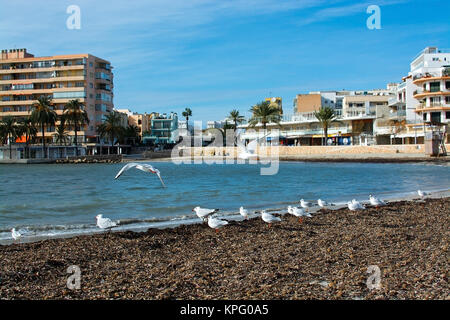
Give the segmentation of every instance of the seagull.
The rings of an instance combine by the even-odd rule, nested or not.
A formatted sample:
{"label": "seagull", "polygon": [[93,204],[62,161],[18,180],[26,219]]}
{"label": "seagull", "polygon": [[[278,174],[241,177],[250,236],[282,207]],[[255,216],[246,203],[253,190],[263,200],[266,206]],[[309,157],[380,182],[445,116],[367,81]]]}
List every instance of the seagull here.
{"label": "seagull", "polygon": [[370,204],[378,208],[378,207],[383,206],[387,205],[386,204],[384,201],[372,195],[369,195],[369,198]]}
{"label": "seagull", "polygon": [[238,144],[238,158],[245,160],[252,158],[257,158],[258,156],[256,152],[257,143],[257,139],[256,139],[252,141],[246,146],[242,145],[243,144]]}
{"label": "seagull", "polygon": [[246,221],[248,219],[248,215],[249,213],[247,209],[243,209],[245,208],[241,206],[240,209],[240,215],[242,215]]}
{"label": "seagull", "polygon": [[19,240],[22,236],[22,233],[18,231],[14,228],[12,228],[11,231],[12,238],[15,240]]}
{"label": "seagull", "polygon": [[149,164],[132,163],[128,163],[130,164],[127,164],[119,171],[115,177],[115,179],[118,179],[123,173],[124,172],[132,168],[135,168],[145,172],[148,172],[156,174],[160,180],[164,188],[165,186],[165,185],[161,177],[160,172],[160,171]]}
{"label": "seagull", "polygon": [[272,223],[276,222],[280,222],[282,220],[278,217],[276,217],[268,213],[264,210],[261,211],[262,216],[262,220],[267,223],[268,223],[268,227],[270,228]]}
{"label": "seagull", "polygon": [[208,216],[213,214],[219,211],[219,209],[212,209],[202,208],[198,206],[191,210],[195,212],[197,216],[205,222],[207,220]]}
{"label": "seagull", "polygon": [[228,224],[228,221],[223,220],[210,216],[206,219],[208,219],[208,226],[211,228],[216,230],[216,232],[218,232],[220,228]]}
{"label": "seagull", "polygon": [[313,206],[311,202],[308,202],[303,199],[300,200],[301,207],[307,210],[309,210],[309,208]]}
{"label": "seagull", "polygon": [[303,221],[303,216],[309,217],[313,217],[308,213],[306,212],[301,208],[288,206],[288,213],[289,213],[299,218],[299,222],[302,223]]}
{"label": "seagull", "polygon": [[319,206],[322,208],[332,205],[334,204],[330,203],[327,203],[329,202],[319,199],[318,198],[318,202],[317,200]]}
{"label": "seagull", "polygon": [[429,195],[429,193],[424,191],[418,190],[417,192],[420,197],[423,198],[428,195]]}
{"label": "seagull", "polygon": [[100,214],[96,216],[97,222],[97,226],[101,229],[110,229],[117,226],[117,223],[108,218],[103,218],[103,216],[104,215]]}
{"label": "seagull", "polygon": [[347,204],[349,209],[352,211],[360,210],[364,210],[365,208],[362,204],[354,199],[353,200],[348,202]]}

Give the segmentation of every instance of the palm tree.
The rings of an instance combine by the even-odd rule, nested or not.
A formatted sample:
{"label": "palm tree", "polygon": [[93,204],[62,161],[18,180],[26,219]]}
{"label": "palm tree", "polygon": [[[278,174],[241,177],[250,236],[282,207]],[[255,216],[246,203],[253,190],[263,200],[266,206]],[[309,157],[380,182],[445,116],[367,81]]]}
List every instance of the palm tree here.
{"label": "palm tree", "polygon": [[67,130],[66,129],[65,124],[65,120],[66,119],[62,118],[59,125],[58,125],[56,129],[56,133],[53,135],[56,139],[55,138],[55,142],[60,144],[60,145],[64,144],[64,146],[66,146],[66,142],[68,138]]}
{"label": "palm tree", "polygon": [[89,118],[87,112],[85,111],[82,103],[80,103],[78,99],[74,99],[76,100],[71,100],[64,106],[64,110],[63,115],[65,121],[70,125],[74,127],[75,138],[76,156],[78,156],[78,134],[77,136],[78,129],[86,124],[89,124]]}
{"label": "palm tree", "polygon": [[3,136],[4,134],[9,142],[10,159],[12,159],[12,145],[14,140],[19,136],[20,136],[20,131],[19,127],[16,123],[16,120],[12,117],[7,117],[3,118],[1,123],[0,125],[2,128]]}
{"label": "palm tree", "polygon": [[33,122],[40,124],[41,127],[43,148],[42,149],[44,158],[46,157],[45,144],[45,126],[51,126],[55,124],[57,117],[56,113],[51,106],[51,97],[47,96],[40,96],[37,103],[32,106],[31,118]]}
{"label": "palm tree", "polygon": [[25,150],[25,157],[28,158],[30,157],[29,146],[30,140],[32,140],[36,137],[37,133],[37,129],[34,124],[30,116],[26,118],[22,118],[19,122],[19,125],[20,131],[22,135],[25,135],[25,141],[26,145]]}
{"label": "palm tree", "polygon": [[101,138],[103,138],[108,137],[111,143],[111,146],[114,147],[115,138],[121,137],[120,136],[124,128],[122,127],[121,122],[121,118],[120,116],[117,112],[113,111],[107,115],[105,120],[102,124],[97,127],[97,131],[99,134]]}
{"label": "palm tree", "polygon": [[268,123],[273,123],[280,124],[281,118],[280,109],[276,105],[272,104],[268,101],[262,101],[251,108],[252,116],[249,120],[250,127],[254,127],[258,124],[261,123],[263,127],[264,131],[264,137],[266,134],[266,128]]}
{"label": "palm tree", "polygon": [[188,132],[189,127],[188,126],[189,117],[192,116],[192,110],[189,108],[185,108],[185,111],[182,112],[182,116],[185,117],[186,121],[186,126]]}
{"label": "palm tree", "polygon": [[322,145],[326,145],[326,143],[328,135],[328,129],[331,123],[335,121],[337,117],[333,109],[327,106],[324,106],[326,107],[322,107],[319,111],[314,111],[314,115],[322,126],[324,133],[324,137],[322,143]]}
{"label": "palm tree", "polygon": [[234,126],[234,131],[238,130],[237,129],[237,125],[241,123],[245,120],[245,117],[241,115],[240,114],[238,110],[235,109],[231,111],[228,117],[232,122],[233,120]]}
{"label": "palm tree", "polygon": [[134,125],[130,125],[123,129],[123,136],[124,140],[133,140],[133,144],[135,144],[137,142],[139,142],[140,134],[140,128]]}

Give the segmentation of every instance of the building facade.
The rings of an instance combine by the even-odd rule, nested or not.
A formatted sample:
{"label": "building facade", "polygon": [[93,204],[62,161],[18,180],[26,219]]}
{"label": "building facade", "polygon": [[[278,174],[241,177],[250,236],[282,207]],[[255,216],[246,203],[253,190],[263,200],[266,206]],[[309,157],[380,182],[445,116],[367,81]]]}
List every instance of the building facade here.
{"label": "building facade", "polygon": [[[96,128],[105,118],[107,114],[113,110],[113,78],[112,67],[109,61],[87,54],[64,55],[45,57],[35,57],[24,49],[1,50],[0,63],[0,119],[7,116],[12,116],[18,119],[28,117],[31,113],[32,105],[37,102],[37,98],[43,95],[49,96],[52,100],[52,105],[58,116],[62,115],[65,103],[77,98],[84,106],[91,122],[78,130],[78,138],[80,143],[95,143],[99,141]],[[53,136],[55,132],[55,126],[45,129],[44,138],[39,130],[36,141],[41,143],[43,138],[50,144],[53,140]],[[69,136],[74,137],[74,132],[69,130]],[[60,123],[58,119],[56,126]]]}
{"label": "building facade", "polygon": [[150,135],[144,135],[143,140],[143,144],[162,145],[169,145],[177,143],[179,137],[178,130],[178,118],[177,113],[172,112],[169,114],[165,114],[154,113],[150,114]]}

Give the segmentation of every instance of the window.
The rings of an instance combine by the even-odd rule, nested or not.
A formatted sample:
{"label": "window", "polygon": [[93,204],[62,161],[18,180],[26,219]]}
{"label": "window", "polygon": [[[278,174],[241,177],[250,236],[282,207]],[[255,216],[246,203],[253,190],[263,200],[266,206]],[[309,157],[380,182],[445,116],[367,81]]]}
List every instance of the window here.
{"label": "window", "polygon": [[93,88],[93,83],[88,84],[90,85],[90,88]]}
{"label": "window", "polygon": [[430,92],[436,92],[440,91],[440,82],[431,82],[430,85]]}
{"label": "window", "polygon": [[76,91],[74,92],[56,92],[53,94],[53,98],[55,99],[59,99],[76,98],[84,98],[85,96],[85,92],[83,91]]}
{"label": "window", "polygon": [[439,112],[432,112],[431,115],[431,122],[440,122],[441,120],[441,113]]}
{"label": "window", "polygon": [[450,111],[447,111],[446,114],[446,119],[450,119]]}
{"label": "window", "polygon": [[446,81],[446,89],[449,90],[450,90],[450,81]]}
{"label": "window", "polygon": [[426,121],[427,119],[427,113],[424,113],[423,116],[423,120]]}

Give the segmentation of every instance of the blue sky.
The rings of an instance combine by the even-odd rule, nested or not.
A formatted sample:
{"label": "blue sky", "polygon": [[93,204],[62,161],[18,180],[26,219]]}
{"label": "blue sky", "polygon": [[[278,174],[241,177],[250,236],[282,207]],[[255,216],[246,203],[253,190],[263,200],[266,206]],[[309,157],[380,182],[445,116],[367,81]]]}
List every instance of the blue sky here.
{"label": "blue sky", "polygon": [[[190,107],[194,114],[193,120],[222,120],[234,107],[248,117],[250,106],[269,96],[282,96],[284,113],[292,113],[292,102],[296,94],[316,90],[360,89],[384,88],[388,82],[398,81],[408,72],[411,59],[426,46],[450,47],[449,1],[381,0],[366,1],[322,0],[165,0],[102,1],[50,0],[42,1],[20,0],[8,1],[0,0],[0,45],[2,49],[25,48],[37,56],[74,53],[89,53],[111,61],[114,67],[115,81],[115,108],[128,108],[140,112],[180,112],[186,107]],[[370,5],[379,5],[381,9],[381,30],[369,30],[366,26],[367,15],[366,8]],[[66,29],[67,7],[73,4],[81,7],[81,30]]]}

